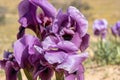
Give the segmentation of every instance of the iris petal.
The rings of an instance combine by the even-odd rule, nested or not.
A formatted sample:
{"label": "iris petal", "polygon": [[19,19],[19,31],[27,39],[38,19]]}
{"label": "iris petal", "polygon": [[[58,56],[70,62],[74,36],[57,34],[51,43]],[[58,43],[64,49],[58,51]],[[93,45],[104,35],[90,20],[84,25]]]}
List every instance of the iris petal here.
{"label": "iris petal", "polygon": [[82,41],[80,46],[80,50],[83,52],[87,47],[88,49],[89,44],[89,40],[90,38],[89,34],[86,34],[83,38],[82,36]]}
{"label": "iris petal", "polygon": [[55,18],[56,14],[56,9],[53,5],[48,2],[48,0],[29,0],[29,1],[38,6],[44,11],[45,15],[45,16]]}
{"label": "iris petal", "polygon": [[59,51],[57,52],[46,52],[45,57],[45,58],[50,64],[61,63],[67,58],[67,54],[63,53],[65,52]]}
{"label": "iris petal", "polygon": [[88,57],[88,54],[87,53],[83,53],[79,55],[69,55],[67,59],[61,64],[57,66],[57,69],[63,69],[69,72],[69,73],[73,73],[79,69],[79,65]]}
{"label": "iris petal", "polygon": [[58,48],[68,52],[76,52],[78,50],[78,46],[77,48],[76,45],[73,43],[69,41],[60,41],[57,45]]}
{"label": "iris petal", "polygon": [[25,64],[26,63],[28,63],[27,59],[30,54],[35,54],[36,50],[35,51],[34,45],[38,45],[39,47],[40,44],[39,39],[33,36],[29,35],[24,35],[23,37],[18,40],[14,43],[14,52],[15,58],[17,61],[19,65],[21,65],[22,68]]}
{"label": "iris petal", "polygon": [[78,9],[72,6],[71,5],[68,9],[68,11],[67,11],[70,17],[76,22],[76,26],[77,30],[79,33],[82,38],[86,33],[88,28],[88,22],[85,18],[82,13],[80,13]]}

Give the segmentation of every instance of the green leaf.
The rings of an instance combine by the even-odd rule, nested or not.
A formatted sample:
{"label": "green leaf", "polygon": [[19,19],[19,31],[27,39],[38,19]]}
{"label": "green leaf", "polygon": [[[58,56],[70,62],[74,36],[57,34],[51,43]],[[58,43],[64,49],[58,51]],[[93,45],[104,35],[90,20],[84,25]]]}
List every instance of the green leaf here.
{"label": "green leaf", "polygon": [[55,71],[56,80],[64,80],[64,74],[61,70],[61,72]]}
{"label": "green leaf", "polygon": [[29,70],[25,69],[23,69],[26,76],[28,80],[33,80],[32,76]]}
{"label": "green leaf", "polygon": [[18,80],[22,80],[22,75],[20,70],[18,73]]}

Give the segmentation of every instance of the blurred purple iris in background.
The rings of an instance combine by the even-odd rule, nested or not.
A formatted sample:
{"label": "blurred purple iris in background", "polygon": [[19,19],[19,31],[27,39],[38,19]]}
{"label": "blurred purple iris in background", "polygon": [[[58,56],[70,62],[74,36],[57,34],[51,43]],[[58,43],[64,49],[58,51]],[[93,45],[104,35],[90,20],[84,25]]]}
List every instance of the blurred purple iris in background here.
{"label": "blurred purple iris in background", "polygon": [[103,40],[106,36],[107,32],[107,28],[108,24],[107,20],[103,19],[96,19],[93,24],[94,35],[98,36],[102,36],[101,37]]}
{"label": "blurred purple iris in background", "polygon": [[117,21],[113,27],[111,27],[112,34],[116,37],[116,36],[120,36],[120,21],[118,21],[118,23]]}
{"label": "blurred purple iris in background", "polygon": [[[17,76],[16,75],[19,69],[24,69],[27,74],[26,73],[28,79],[33,80],[37,80],[38,76],[41,80],[51,80],[52,77],[54,72],[57,73],[55,72],[60,73],[61,71],[64,78],[65,76],[64,80],[84,80],[84,68],[82,62],[88,57],[88,53],[84,51],[88,48],[89,44],[89,35],[87,32],[88,26],[88,22],[82,13],[76,8],[72,6],[68,8],[66,13],[63,13],[61,9],[57,11],[55,7],[46,0],[22,0],[19,5],[18,7],[19,15],[19,20],[20,26],[19,31],[17,35],[17,41],[15,41],[13,47],[14,51],[11,55],[12,55],[12,61],[10,56],[10,61],[8,55],[5,55],[7,60],[0,61],[0,65],[5,66],[5,70],[7,75],[6,78],[7,80],[11,73],[13,79],[10,80],[16,80]],[[105,35],[105,31],[107,27],[107,22],[104,20],[100,21],[96,21],[95,24],[95,30],[99,30],[99,34]],[[36,36],[25,34],[25,29],[28,28],[35,32]],[[41,12],[38,16],[37,11],[38,8],[41,8],[43,12]],[[13,69],[10,71],[12,71],[16,72],[12,75],[12,73],[8,70],[7,72],[6,70],[8,69]],[[17,63],[17,68],[16,70],[16,66],[13,65]],[[58,80],[57,77],[56,76],[56,80]],[[59,79],[59,80],[63,80],[64,79]]]}

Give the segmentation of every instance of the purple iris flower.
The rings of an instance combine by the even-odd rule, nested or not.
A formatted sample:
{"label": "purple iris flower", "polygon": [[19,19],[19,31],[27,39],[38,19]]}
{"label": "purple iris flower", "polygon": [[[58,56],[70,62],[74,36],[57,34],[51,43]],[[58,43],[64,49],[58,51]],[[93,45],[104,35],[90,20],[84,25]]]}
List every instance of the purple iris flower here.
{"label": "purple iris flower", "polygon": [[98,36],[102,36],[100,37],[104,39],[106,37],[107,31],[108,22],[104,19],[96,19],[93,24],[94,34],[94,35]]}
{"label": "purple iris flower", "polygon": [[120,21],[117,21],[119,22],[115,22],[117,23],[112,27],[111,28],[112,34],[115,36],[120,36]]}
{"label": "purple iris flower", "polygon": [[[69,41],[63,41],[58,39],[58,40],[53,37],[55,36],[49,36],[42,42],[42,46],[44,46],[43,48],[45,52],[44,57],[47,61],[50,64],[48,65],[54,66],[52,65],[57,64],[53,67],[57,70],[61,70],[61,69],[67,72],[69,74],[65,77],[71,76],[69,75],[72,75],[79,80],[79,78],[83,77],[84,70],[83,69],[83,68],[80,69],[81,65],[82,67],[82,62],[88,57],[88,54],[86,53],[76,54],[79,52],[79,48],[73,43]],[[41,49],[37,49],[39,53],[40,52],[41,54]],[[76,77],[77,75],[78,77],[78,78]],[[78,74],[73,74],[76,73]],[[68,78],[67,80],[69,80]]]}
{"label": "purple iris flower", "polygon": [[[67,40],[73,42],[76,46],[80,48],[81,51],[84,51],[88,46],[87,42],[88,44],[89,42],[89,35],[87,33],[88,26],[88,22],[81,12],[79,12],[79,10],[72,6],[70,6],[67,11],[67,13],[63,13],[62,10],[59,10],[57,15],[53,23],[52,29],[53,33],[59,34],[63,40]],[[85,44],[86,46],[81,45],[83,44],[83,39],[86,38],[85,43],[87,44]]]}
{"label": "purple iris flower", "polygon": [[[82,64],[82,63],[88,56],[87,52],[84,50],[88,47],[89,43],[89,34],[87,34],[88,24],[88,22],[84,16],[79,10],[72,6],[68,8],[66,13],[63,13],[61,9],[57,12],[53,5],[48,2],[48,0],[22,0],[19,5],[18,7],[19,15],[19,23],[21,24],[17,36],[18,40],[14,42],[13,47],[14,51],[13,53],[9,52],[5,52],[3,60],[0,60],[0,67],[4,69],[6,73],[6,80],[17,80],[17,75],[20,68],[24,69],[24,70],[30,74],[28,74],[32,80],[37,80],[38,76],[41,80],[51,80],[51,79],[53,75],[54,71],[57,72],[61,71],[65,73],[63,74],[66,80],[84,80],[84,68]],[[35,32],[36,36],[25,34],[25,29],[28,28]],[[38,15],[37,14],[37,8],[41,8],[43,12]],[[103,23],[107,25],[105,21],[104,21],[100,23],[103,28]]]}
{"label": "purple iris flower", "polygon": [[20,68],[15,59],[12,52],[6,51],[4,52],[4,56],[3,60],[0,60],[0,68],[4,69],[5,71],[6,76],[6,80],[17,80],[17,75]]}
{"label": "purple iris flower", "polygon": [[[51,79],[51,78],[53,74],[53,70],[47,65],[46,64],[45,65],[46,61],[44,57],[42,50],[43,52],[43,50],[41,46],[41,44],[38,38],[34,36],[28,35],[24,35],[23,37],[17,40],[14,44],[14,55],[16,60],[22,69],[23,68],[27,68],[29,71],[29,68],[32,75],[33,75],[33,79],[36,80],[37,77],[40,76],[41,80],[46,80],[47,77],[49,79],[47,80]],[[42,52],[39,53],[37,52],[38,48],[37,50],[36,46],[39,46],[40,49],[38,50]],[[46,78],[45,76],[43,77],[42,75],[46,75]],[[47,75],[46,73],[47,71]],[[49,76],[50,74],[51,76]]]}
{"label": "purple iris flower", "polygon": [[[24,35],[25,31],[24,29],[27,28],[29,28],[34,31],[37,35],[37,36],[39,35],[40,37],[40,31],[41,33],[45,34],[45,30],[44,32],[45,29],[44,29],[42,33],[41,31],[43,30],[40,28],[47,28],[45,27],[48,26],[49,26],[52,20],[53,18],[54,20],[56,13],[56,9],[51,5],[53,4],[51,4],[46,0],[40,0],[42,1],[36,0],[24,0],[22,1],[21,2],[18,7],[19,15],[20,16],[19,23],[21,24],[18,35],[17,34],[18,39]],[[37,6],[38,6],[42,9],[43,13],[44,11],[43,16],[38,16],[37,13]],[[40,14],[42,14],[41,12]],[[49,27],[47,27],[48,29]]]}

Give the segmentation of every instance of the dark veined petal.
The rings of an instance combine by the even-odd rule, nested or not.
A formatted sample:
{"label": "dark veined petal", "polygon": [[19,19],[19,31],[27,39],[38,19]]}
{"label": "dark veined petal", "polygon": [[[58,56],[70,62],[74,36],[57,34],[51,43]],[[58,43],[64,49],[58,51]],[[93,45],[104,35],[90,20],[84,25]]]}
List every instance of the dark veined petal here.
{"label": "dark veined petal", "polygon": [[4,69],[6,64],[7,60],[0,60],[0,68]]}
{"label": "dark veined petal", "polygon": [[44,71],[39,74],[39,76],[41,79],[42,80],[51,80],[51,79],[53,75],[53,70],[50,68],[46,68]]}
{"label": "dark veined petal", "polygon": [[31,64],[33,67],[33,79],[36,80],[38,76],[39,76],[41,80],[51,80],[51,78],[53,75],[53,70],[50,68],[46,66],[48,65],[44,64],[44,61],[47,61],[45,60],[44,59],[44,56],[40,54],[32,54],[31,56],[30,54],[29,60]]}
{"label": "dark veined petal", "polygon": [[46,66],[43,66],[42,64],[44,60],[44,56],[38,53],[34,54],[33,54],[29,56],[29,61],[33,68],[33,79],[36,80],[39,75],[45,70],[46,70]]}
{"label": "dark veined petal", "polygon": [[80,47],[80,49],[82,52],[85,51],[86,47],[87,49],[89,45],[89,41],[90,37],[89,34],[86,34],[86,35],[82,37],[82,41]]}
{"label": "dark veined petal", "polygon": [[56,69],[62,69],[68,71],[68,73],[73,73],[75,72],[79,69],[79,65],[88,57],[88,53],[83,53],[79,55],[69,55],[67,59],[62,63],[59,65],[58,65]]}
{"label": "dark veined petal", "polygon": [[7,61],[5,67],[6,79],[7,80],[17,80],[17,73],[18,71],[13,68],[13,64],[15,64],[10,61]]}
{"label": "dark veined petal", "polygon": [[47,1],[49,0],[29,0],[30,2],[38,6],[44,11],[45,15],[46,16],[50,17],[55,18],[56,14],[56,12],[57,12],[55,7],[51,4]]}
{"label": "dark veined petal", "polygon": [[86,34],[88,27],[88,22],[85,17],[84,17],[82,13],[80,13],[78,9],[72,6],[70,6],[67,11],[67,12],[72,19],[76,22],[76,29],[80,35],[80,37],[82,37]]}
{"label": "dark veined petal", "polygon": [[4,59],[2,60],[0,60],[0,68],[1,68],[5,70],[6,80],[17,80],[17,72],[19,71],[20,67],[19,67],[17,62],[12,60],[11,61],[7,59],[8,60]]}
{"label": "dark veined petal", "polygon": [[29,35],[24,35],[23,37],[17,40],[14,44],[14,54],[15,58],[19,65],[21,65],[22,68],[26,63],[28,63],[28,60],[27,62],[28,58],[29,54],[34,54],[36,51],[34,47],[34,45],[40,45],[39,39],[33,36]]}

